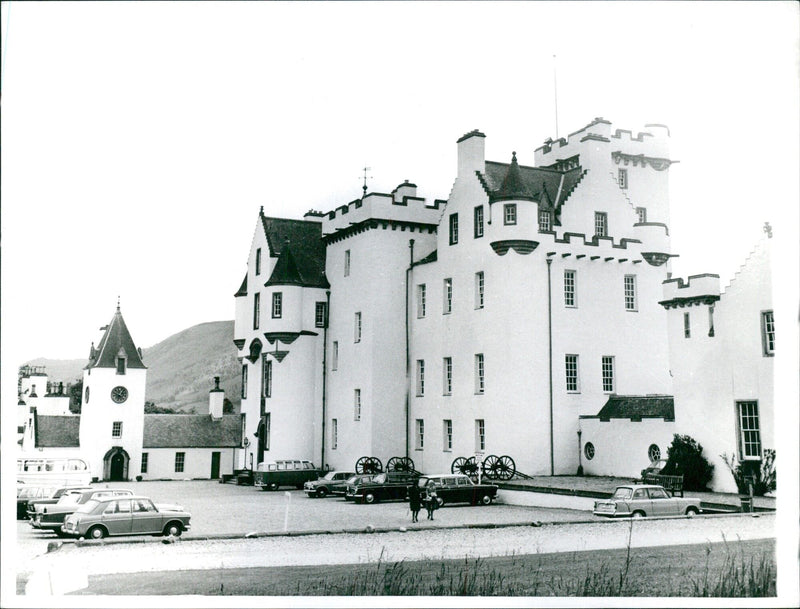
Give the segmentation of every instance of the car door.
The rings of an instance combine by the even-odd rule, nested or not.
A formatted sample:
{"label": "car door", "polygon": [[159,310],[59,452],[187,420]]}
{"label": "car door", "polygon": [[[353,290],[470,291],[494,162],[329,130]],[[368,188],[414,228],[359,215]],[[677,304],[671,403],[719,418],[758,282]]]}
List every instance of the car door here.
{"label": "car door", "polygon": [[101,520],[108,530],[109,535],[125,535],[131,532],[131,499],[119,499],[108,502],[101,516]]}
{"label": "car door", "polygon": [[132,525],[131,532],[140,534],[157,533],[162,532],[162,516],[150,499],[141,498],[132,500],[133,507],[132,516]]}
{"label": "car door", "polygon": [[643,488],[639,488],[634,490],[630,503],[630,511],[633,513],[637,511],[643,511],[647,517],[653,515],[652,510],[651,501],[647,493],[647,490]]}
{"label": "car door", "polygon": [[649,488],[648,491],[651,501],[653,515],[663,516],[668,515],[675,515],[679,513],[676,501],[669,497],[665,490],[662,488]]}

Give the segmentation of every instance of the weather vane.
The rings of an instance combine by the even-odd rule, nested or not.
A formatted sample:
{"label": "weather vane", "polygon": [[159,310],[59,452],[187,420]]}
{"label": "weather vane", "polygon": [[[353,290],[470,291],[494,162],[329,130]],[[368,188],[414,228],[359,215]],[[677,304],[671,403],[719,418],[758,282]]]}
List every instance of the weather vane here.
{"label": "weather vane", "polygon": [[363,169],[364,174],[363,177],[363,188],[362,186],[363,193],[362,197],[366,195],[367,189],[367,181],[368,177],[372,179],[372,176],[367,176],[367,172],[372,170],[371,169],[370,167],[365,166]]}

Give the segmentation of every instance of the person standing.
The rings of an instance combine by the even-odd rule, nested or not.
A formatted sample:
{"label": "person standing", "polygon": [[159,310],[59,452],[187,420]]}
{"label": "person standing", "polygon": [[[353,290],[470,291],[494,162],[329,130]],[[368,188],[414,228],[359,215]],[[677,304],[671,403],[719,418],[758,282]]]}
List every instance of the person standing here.
{"label": "person standing", "polygon": [[422,506],[422,493],[416,481],[408,488],[409,501],[409,505],[412,516],[412,522],[418,522],[418,516]]}
{"label": "person standing", "polygon": [[429,520],[434,520],[433,513],[439,507],[438,496],[435,490],[435,485],[433,480],[429,480],[426,489],[425,504],[427,511]]}

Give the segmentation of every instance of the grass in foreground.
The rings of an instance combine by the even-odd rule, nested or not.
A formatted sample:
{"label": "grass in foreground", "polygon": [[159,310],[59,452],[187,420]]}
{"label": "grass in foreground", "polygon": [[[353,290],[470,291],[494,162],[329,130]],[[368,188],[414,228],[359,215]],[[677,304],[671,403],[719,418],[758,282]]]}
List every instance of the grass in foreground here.
{"label": "grass in foreground", "polygon": [[573,597],[594,596],[684,597],[768,597],[776,595],[775,540],[754,540],[714,544],[528,555],[454,560],[382,562],[368,565],[324,565],[308,567],[257,568],[99,576],[91,577],[89,588],[76,594],[156,595],[319,596],[549,596]]}

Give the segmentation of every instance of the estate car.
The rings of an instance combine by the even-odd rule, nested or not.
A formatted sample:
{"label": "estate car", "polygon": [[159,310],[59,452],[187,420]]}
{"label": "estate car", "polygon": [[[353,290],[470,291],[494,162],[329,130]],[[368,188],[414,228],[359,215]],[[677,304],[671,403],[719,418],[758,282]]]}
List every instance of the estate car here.
{"label": "estate car", "polygon": [[489,505],[496,496],[499,488],[496,484],[478,484],[472,481],[469,476],[462,474],[442,474],[440,475],[424,475],[419,478],[418,485],[421,489],[425,489],[429,483],[433,482],[438,501],[440,507],[445,504],[461,502],[467,502],[473,505],[481,504]]}
{"label": "estate car", "polygon": [[157,506],[149,498],[141,496],[122,497],[108,497],[89,500],[74,513],[66,517],[62,530],[66,535],[99,539],[108,536],[141,534],[179,536],[190,528],[190,514],[182,510],[167,509],[163,506]]}
{"label": "estate car", "polygon": [[331,490],[331,493],[338,496],[346,496],[349,488],[372,481],[375,478],[376,474],[355,474],[346,480],[344,485],[335,488]]}
{"label": "estate car", "polygon": [[306,494],[310,497],[318,497],[322,498],[338,490],[345,491],[349,479],[356,474],[351,471],[330,471],[322,477],[312,481],[305,482],[303,487]]}
{"label": "estate car", "polygon": [[420,474],[413,472],[384,472],[374,476],[372,481],[348,486],[346,499],[369,504],[387,500],[404,500],[407,496],[408,487],[416,482]]}
{"label": "estate car", "polygon": [[90,500],[106,497],[134,496],[133,491],[125,489],[104,489],[74,490],[61,496],[57,503],[45,505],[35,505],[33,510],[29,509],[30,524],[34,528],[54,531],[57,535],[63,535],[61,528],[67,516],[73,513]]}
{"label": "estate car", "polygon": [[615,517],[635,517],[681,515],[693,516],[701,512],[700,499],[691,497],[672,497],[663,487],[656,485],[648,485],[634,484],[617,487],[611,498],[595,501],[593,513],[598,516]]}

